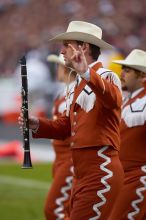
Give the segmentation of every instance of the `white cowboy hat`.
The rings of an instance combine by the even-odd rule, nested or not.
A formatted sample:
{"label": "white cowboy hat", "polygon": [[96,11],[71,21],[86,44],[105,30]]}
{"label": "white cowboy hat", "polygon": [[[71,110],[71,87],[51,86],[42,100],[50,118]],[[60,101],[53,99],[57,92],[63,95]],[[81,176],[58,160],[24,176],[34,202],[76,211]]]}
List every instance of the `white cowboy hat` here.
{"label": "white cowboy hat", "polygon": [[135,49],[124,59],[126,60],[117,60],[111,61],[114,63],[129,67],[143,72],[146,73],[146,52],[142,50],[136,49]]}
{"label": "white cowboy hat", "polygon": [[102,40],[102,29],[99,27],[93,24],[87,22],[79,21],[72,21],[71,23],[70,21],[68,28],[66,32],[58,35],[50,40],[53,41],[57,41],[72,40],[76,40],[92,44],[98,46],[99,48],[106,49],[113,49],[113,47],[109,44]]}
{"label": "white cowboy hat", "polygon": [[47,60],[47,61],[52,62],[63,65],[64,67],[65,65],[65,63],[63,55],[61,54],[58,56],[54,54],[50,54],[52,55],[48,55]]}

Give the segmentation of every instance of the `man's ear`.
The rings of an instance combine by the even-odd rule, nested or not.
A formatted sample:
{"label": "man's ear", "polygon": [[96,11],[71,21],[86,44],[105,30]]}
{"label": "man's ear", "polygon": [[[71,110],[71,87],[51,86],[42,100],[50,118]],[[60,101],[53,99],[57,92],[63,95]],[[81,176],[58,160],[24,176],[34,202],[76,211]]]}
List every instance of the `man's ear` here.
{"label": "man's ear", "polygon": [[82,48],[84,52],[84,53],[90,50],[89,44],[87,43],[83,43]]}
{"label": "man's ear", "polygon": [[142,75],[142,78],[145,79],[146,79],[146,73],[142,72],[141,71]]}
{"label": "man's ear", "polygon": [[146,81],[146,74],[142,72],[139,72],[137,75],[137,79],[140,83],[144,83],[145,85]]}
{"label": "man's ear", "polygon": [[146,77],[146,74],[144,72],[135,70],[135,73],[138,79],[142,79]]}
{"label": "man's ear", "polygon": [[146,78],[145,76],[142,80],[143,83],[146,83]]}

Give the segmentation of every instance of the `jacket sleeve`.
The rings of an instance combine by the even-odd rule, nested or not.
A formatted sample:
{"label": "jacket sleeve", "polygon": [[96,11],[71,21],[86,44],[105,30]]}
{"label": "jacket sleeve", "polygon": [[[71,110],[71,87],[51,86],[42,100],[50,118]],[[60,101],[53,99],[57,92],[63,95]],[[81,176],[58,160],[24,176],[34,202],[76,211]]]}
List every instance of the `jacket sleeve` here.
{"label": "jacket sleeve", "polygon": [[106,108],[114,108],[121,107],[122,101],[122,96],[120,88],[121,86],[120,80],[119,80],[117,75],[112,72],[105,78],[103,78],[99,75],[91,68],[90,71],[90,78],[88,82],[87,80],[87,83],[92,90],[93,90],[96,95],[100,100]]}
{"label": "jacket sleeve", "polygon": [[39,127],[36,133],[32,132],[33,139],[34,138],[40,138],[57,139],[62,139],[62,140],[70,136],[71,134],[70,118],[66,116],[62,116],[55,120],[50,120],[42,118],[39,118]]}

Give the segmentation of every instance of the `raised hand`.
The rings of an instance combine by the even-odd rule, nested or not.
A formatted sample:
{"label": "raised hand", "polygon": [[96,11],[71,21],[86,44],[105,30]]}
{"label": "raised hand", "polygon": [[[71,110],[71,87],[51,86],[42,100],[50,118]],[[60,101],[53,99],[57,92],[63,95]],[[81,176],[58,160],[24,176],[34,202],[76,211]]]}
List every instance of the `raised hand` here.
{"label": "raised hand", "polygon": [[73,54],[71,58],[71,61],[74,68],[77,73],[81,75],[87,71],[88,67],[88,66],[85,55],[84,56],[84,52],[81,46],[79,44],[78,50],[74,48],[71,44],[67,45],[72,49]]}

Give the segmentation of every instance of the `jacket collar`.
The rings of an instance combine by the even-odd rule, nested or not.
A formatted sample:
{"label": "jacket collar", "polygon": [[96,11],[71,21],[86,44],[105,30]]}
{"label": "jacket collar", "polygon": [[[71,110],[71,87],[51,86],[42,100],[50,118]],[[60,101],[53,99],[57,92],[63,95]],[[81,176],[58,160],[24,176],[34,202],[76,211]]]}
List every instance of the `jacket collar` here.
{"label": "jacket collar", "polygon": [[94,62],[90,64],[89,63],[89,68],[93,68],[96,72],[99,68],[103,68],[103,66],[101,62],[96,61]]}

